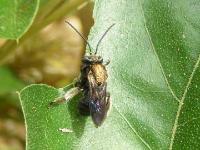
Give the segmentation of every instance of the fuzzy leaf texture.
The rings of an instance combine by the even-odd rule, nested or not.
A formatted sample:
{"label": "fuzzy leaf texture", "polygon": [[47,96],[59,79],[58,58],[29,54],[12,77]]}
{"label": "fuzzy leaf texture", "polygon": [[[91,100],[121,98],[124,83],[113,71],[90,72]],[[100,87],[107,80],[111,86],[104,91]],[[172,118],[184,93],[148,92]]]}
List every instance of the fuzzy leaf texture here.
{"label": "fuzzy leaf texture", "polygon": [[1,38],[10,39],[19,39],[29,28],[32,23],[38,9],[39,5],[39,0],[0,0],[0,36]]}
{"label": "fuzzy leaf texture", "polygon": [[[103,56],[104,60],[110,59],[111,61],[108,67],[108,89],[111,94],[112,104],[112,108],[109,116],[101,127],[95,128],[90,118],[86,118],[77,114],[77,102],[81,97],[77,97],[67,104],[51,109],[47,109],[48,102],[58,96],[61,91],[45,85],[33,85],[28,87],[21,91],[20,96],[27,127],[27,146],[28,150],[43,149],[83,149],[92,150],[96,149],[105,150],[110,149],[151,150],[160,149],[164,150],[179,149],[198,149],[200,145],[200,85],[200,17],[199,13],[200,3],[195,0],[184,0],[180,1],[168,0],[126,0],[99,0],[95,1],[94,14],[95,24],[90,33],[89,41],[94,48],[104,31],[112,24],[116,24],[103,40],[99,48],[98,55]],[[60,128],[68,128],[74,131],[71,133],[62,133],[57,130]]]}

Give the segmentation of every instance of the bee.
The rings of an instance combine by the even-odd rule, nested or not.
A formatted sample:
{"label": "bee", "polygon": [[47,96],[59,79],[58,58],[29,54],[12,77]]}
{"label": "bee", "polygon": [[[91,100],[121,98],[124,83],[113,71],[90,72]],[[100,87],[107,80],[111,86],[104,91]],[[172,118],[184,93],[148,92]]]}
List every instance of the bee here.
{"label": "bee", "polygon": [[83,96],[79,102],[78,107],[79,113],[82,115],[91,116],[92,120],[96,127],[99,127],[104,121],[107,116],[108,111],[111,106],[110,94],[107,90],[107,81],[108,76],[106,68],[110,61],[109,61],[105,63],[104,62],[102,57],[97,55],[99,45],[105,36],[108,32],[115,24],[113,24],[107,29],[98,42],[94,53],[92,53],[92,49],[89,43],[85,37],[70,23],[67,21],[65,22],[85,41],[88,46],[90,51],[89,55],[84,56],[83,55],[81,68],[80,75],[79,79],[75,82],[74,87],[69,90],[65,93],[64,98],[58,98],[54,100],[54,101],[50,103],[50,106],[59,104],[68,101],[81,92],[83,93]]}

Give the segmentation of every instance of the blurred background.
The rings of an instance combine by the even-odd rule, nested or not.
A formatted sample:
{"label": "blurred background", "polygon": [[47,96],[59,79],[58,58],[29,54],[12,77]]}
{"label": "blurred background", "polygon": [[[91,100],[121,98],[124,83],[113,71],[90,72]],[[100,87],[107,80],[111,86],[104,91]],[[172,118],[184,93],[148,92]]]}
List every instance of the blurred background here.
{"label": "blurred background", "polygon": [[17,93],[19,91],[24,87],[30,84],[37,83],[42,83],[54,86],[55,87],[62,87],[73,81],[73,79],[79,75],[81,58],[84,54],[85,44],[83,40],[65,23],[65,19],[72,24],[87,38],[89,31],[93,24],[92,14],[93,4],[91,1],[77,1],[77,3],[70,1],[59,0],[57,1],[50,0],[47,4],[41,4],[38,13],[32,25],[19,41],[0,39],[0,150],[21,150],[25,149],[25,128],[23,115]]}

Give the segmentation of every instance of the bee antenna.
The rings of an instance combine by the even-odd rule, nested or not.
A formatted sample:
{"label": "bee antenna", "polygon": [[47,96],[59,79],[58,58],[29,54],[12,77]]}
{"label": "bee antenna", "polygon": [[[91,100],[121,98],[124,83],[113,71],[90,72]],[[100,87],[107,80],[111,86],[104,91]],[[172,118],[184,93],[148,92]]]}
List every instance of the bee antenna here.
{"label": "bee antenna", "polygon": [[96,47],[95,54],[97,54],[98,48],[102,40],[108,32],[115,24],[112,24],[105,32],[102,36],[98,42]]}
{"label": "bee antenna", "polygon": [[89,47],[90,55],[92,54],[92,49],[89,43],[85,37],[69,22],[67,21],[64,22],[67,23],[73,30],[74,28],[74,30],[84,41],[88,46]]}

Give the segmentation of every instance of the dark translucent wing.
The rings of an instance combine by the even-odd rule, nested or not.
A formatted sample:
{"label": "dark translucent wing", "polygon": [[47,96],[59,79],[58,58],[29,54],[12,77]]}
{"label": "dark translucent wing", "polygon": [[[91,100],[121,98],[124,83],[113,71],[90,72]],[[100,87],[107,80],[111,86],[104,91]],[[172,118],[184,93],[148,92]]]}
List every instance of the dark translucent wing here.
{"label": "dark translucent wing", "polygon": [[91,116],[94,123],[97,127],[101,125],[106,117],[107,115],[107,110],[108,112],[106,100],[98,99],[91,99],[93,100],[89,101],[89,105],[90,111]]}
{"label": "dark translucent wing", "polygon": [[88,76],[89,84],[90,88],[89,93],[89,107],[91,116],[94,123],[97,127],[101,125],[106,117],[108,109],[106,98],[106,91],[107,85],[108,84],[104,83],[100,85],[96,85],[98,84],[96,83],[94,77],[92,73],[89,73]]}

